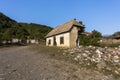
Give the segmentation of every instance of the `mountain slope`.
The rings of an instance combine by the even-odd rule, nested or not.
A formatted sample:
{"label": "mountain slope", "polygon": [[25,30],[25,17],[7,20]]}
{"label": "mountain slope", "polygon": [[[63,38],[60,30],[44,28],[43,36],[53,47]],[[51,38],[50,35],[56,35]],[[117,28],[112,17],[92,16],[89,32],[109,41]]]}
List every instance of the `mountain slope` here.
{"label": "mountain slope", "polygon": [[1,38],[0,39],[5,40],[11,40],[13,38],[25,39],[29,38],[36,39],[44,39],[44,37],[48,32],[52,30],[53,29],[49,26],[38,24],[32,23],[28,24],[30,23],[19,23],[16,21],[12,19],[0,12],[0,36]]}
{"label": "mountain slope", "polygon": [[0,26],[3,28],[8,28],[12,26],[16,23],[18,23],[16,21],[8,17],[2,13],[0,11]]}

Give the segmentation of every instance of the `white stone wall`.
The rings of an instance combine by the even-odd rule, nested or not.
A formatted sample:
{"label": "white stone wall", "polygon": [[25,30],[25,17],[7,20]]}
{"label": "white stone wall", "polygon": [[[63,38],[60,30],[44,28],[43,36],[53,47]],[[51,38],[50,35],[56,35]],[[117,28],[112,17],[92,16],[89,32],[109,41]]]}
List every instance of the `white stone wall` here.
{"label": "white stone wall", "polygon": [[34,44],[38,44],[40,42],[38,40],[34,39],[28,39],[27,41],[28,45],[29,43]]}
{"label": "white stone wall", "polygon": [[[56,46],[61,47],[70,47],[70,33],[68,32],[69,33],[65,33],[58,35],[54,36],[56,37]],[[53,46],[54,44],[53,45],[54,40],[53,42],[53,37],[48,37],[50,38],[46,38],[46,45],[49,46]],[[64,37],[64,44],[60,44],[60,37]],[[48,44],[49,40],[51,40],[51,44],[50,45]]]}
{"label": "white stone wall", "polygon": [[[50,38],[46,38],[46,46],[53,46],[53,37],[48,37]],[[49,40],[51,40],[51,44],[47,44],[49,43]]]}
{"label": "white stone wall", "polygon": [[32,44],[33,43],[36,43],[36,40],[32,39],[34,40],[30,40]]}
{"label": "white stone wall", "polygon": [[12,39],[12,43],[18,43],[19,41],[19,39]]}
{"label": "white stone wall", "polygon": [[[57,46],[70,47],[70,33],[66,33],[58,35],[56,37]],[[64,44],[60,44],[60,37],[64,37]]]}

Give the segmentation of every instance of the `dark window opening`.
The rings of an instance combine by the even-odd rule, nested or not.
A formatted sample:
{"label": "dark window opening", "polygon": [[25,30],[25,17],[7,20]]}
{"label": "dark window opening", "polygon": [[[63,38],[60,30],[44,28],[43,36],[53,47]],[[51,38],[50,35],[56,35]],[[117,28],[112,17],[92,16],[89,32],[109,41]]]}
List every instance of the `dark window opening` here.
{"label": "dark window opening", "polygon": [[53,38],[54,42],[53,43],[55,47],[57,44],[55,35]]}
{"label": "dark window opening", "polygon": [[64,37],[60,37],[60,44],[64,44]]}
{"label": "dark window opening", "polygon": [[49,40],[48,42],[49,46],[51,44],[51,40]]}

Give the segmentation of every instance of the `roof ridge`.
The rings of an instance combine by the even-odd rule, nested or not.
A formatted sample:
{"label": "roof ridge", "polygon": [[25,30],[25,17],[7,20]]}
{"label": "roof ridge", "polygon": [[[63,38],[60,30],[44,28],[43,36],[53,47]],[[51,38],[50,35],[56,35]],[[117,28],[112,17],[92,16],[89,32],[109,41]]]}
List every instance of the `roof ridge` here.
{"label": "roof ridge", "polygon": [[[64,25],[72,21],[73,21],[72,23],[74,23],[75,19],[72,19],[72,20],[68,21],[60,25],[57,26],[53,29],[60,27],[60,26]],[[73,20],[74,20],[74,21]]]}

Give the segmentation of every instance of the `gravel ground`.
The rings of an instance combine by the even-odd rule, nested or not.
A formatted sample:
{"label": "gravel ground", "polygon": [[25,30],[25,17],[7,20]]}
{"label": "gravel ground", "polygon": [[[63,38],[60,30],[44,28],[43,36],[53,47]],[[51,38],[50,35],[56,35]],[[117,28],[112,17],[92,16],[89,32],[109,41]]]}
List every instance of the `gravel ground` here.
{"label": "gravel ground", "polygon": [[94,71],[86,70],[87,69],[82,69],[78,68],[78,66],[74,64],[68,62],[68,61],[53,59],[55,58],[50,58],[49,55],[44,55],[39,53],[38,51],[31,49],[31,46],[21,46],[19,47],[1,48],[0,51],[0,80],[115,80],[110,76],[105,76],[102,74],[98,72]]}

